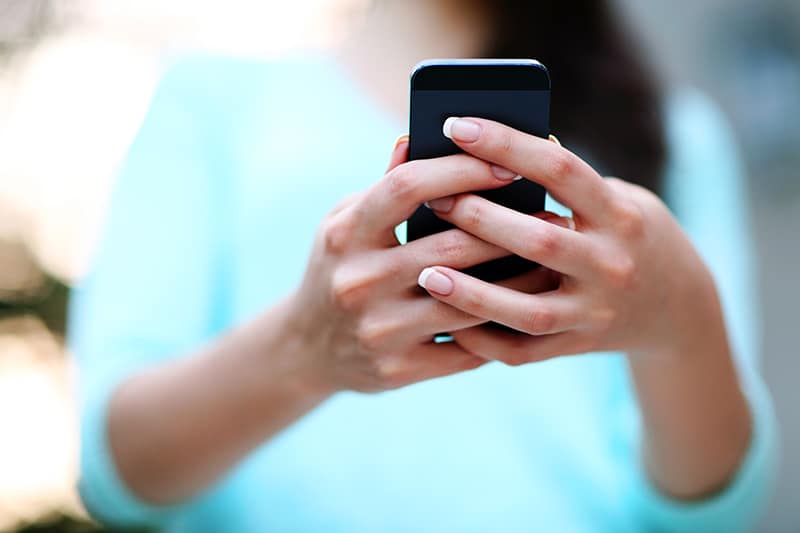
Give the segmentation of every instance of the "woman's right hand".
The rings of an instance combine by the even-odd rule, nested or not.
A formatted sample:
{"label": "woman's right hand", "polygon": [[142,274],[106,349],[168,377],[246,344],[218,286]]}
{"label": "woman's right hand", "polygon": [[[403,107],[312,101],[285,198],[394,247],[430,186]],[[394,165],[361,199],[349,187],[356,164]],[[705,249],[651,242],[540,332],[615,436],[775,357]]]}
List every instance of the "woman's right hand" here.
{"label": "woman's right hand", "polygon": [[[291,296],[193,353],[131,376],[114,393],[108,417],[108,435],[114,459],[125,482],[139,496],[152,503],[181,502],[209,485],[252,449],[303,416],[336,390],[379,391],[477,367],[485,361],[453,343],[433,344],[434,334],[474,326],[484,321],[438,301],[417,288],[417,276],[426,266],[445,265],[460,269],[509,253],[455,228],[399,247],[392,231],[424,201],[468,191],[498,187],[509,182],[495,177],[489,164],[466,154],[405,164],[408,142],[399,142],[386,175],[365,192],[342,203],[322,223],[303,282]],[[535,288],[552,282],[547,271],[534,271],[513,288]]]}
{"label": "woman's right hand", "polygon": [[[329,391],[346,390],[373,392],[396,388],[420,381],[476,368],[487,361],[452,343],[433,343],[435,334],[476,326],[486,321],[436,301],[419,290],[416,279],[425,266],[445,264],[458,270],[510,254],[456,228],[399,246],[393,229],[409,217],[419,205],[429,200],[461,192],[497,188],[508,184],[516,174],[464,154],[435,159],[407,162],[408,138],[401,138],[396,144],[387,174],[368,189],[344,201],[329,214],[320,226],[303,283],[289,302],[290,321],[294,336],[303,347],[295,353],[304,354],[306,375],[316,385]],[[538,269],[505,283],[510,286],[551,288],[554,282],[552,272]]]}

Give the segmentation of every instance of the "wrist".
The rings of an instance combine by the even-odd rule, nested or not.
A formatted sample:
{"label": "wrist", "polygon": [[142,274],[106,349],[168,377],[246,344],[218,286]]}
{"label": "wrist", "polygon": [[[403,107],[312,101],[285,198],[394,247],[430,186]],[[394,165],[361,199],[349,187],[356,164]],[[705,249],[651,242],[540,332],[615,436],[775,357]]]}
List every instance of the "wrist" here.
{"label": "wrist", "polygon": [[232,364],[240,369],[241,381],[250,384],[248,394],[256,404],[273,401],[277,397],[292,404],[306,404],[311,405],[321,402],[336,391],[321,369],[319,353],[313,335],[306,331],[301,317],[297,317],[293,310],[297,308],[291,295],[253,320],[234,331],[226,337],[227,353],[236,354]]}
{"label": "wrist", "polygon": [[330,346],[326,339],[325,331],[313,313],[308,311],[313,307],[301,301],[299,293],[294,293],[281,303],[281,313],[279,342],[282,346],[281,351],[288,360],[290,384],[297,389],[312,396],[327,397],[341,390],[333,379],[327,363]]}
{"label": "wrist", "polygon": [[666,305],[658,320],[664,320],[663,327],[653,328],[660,331],[660,335],[655,336],[656,342],[647,343],[640,347],[629,351],[629,355],[638,359],[655,360],[680,361],[688,357],[695,357],[699,354],[710,354],[728,351],[727,333],[723,314],[716,287],[712,278],[709,274],[701,277],[698,283],[684,285],[683,295],[675,298],[673,305]]}
{"label": "wrist", "polygon": [[[644,430],[643,443],[648,474],[658,488],[673,497],[690,500],[706,497],[723,487],[735,473],[747,448],[750,437],[750,413],[738,376],[728,341],[723,314],[715,286],[711,283],[705,288],[693,287],[694,304],[687,303],[670,331],[672,338],[653,348],[629,354],[628,363],[642,418]],[[665,307],[667,314],[676,312]]]}

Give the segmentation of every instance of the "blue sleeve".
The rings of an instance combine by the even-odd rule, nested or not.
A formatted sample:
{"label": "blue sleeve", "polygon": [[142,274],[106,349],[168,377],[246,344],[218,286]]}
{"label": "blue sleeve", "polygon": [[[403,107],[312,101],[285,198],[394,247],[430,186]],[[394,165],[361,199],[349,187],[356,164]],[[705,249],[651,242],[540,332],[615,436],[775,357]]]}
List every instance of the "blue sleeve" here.
{"label": "blue sleeve", "polygon": [[105,230],[90,272],[75,290],[71,304],[69,345],[78,363],[81,447],[79,491],[89,513],[102,521],[123,525],[155,524],[172,510],[146,505],[127,488],[117,472],[107,437],[106,419],[110,397],[121,382],[142,369],[182,355],[217,333],[226,319],[224,262],[220,259],[221,233],[225,231],[224,191],[218,187],[222,143],[211,137],[220,133],[203,102],[203,81],[192,74],[193,66],[177,66],[169,72],[157,90],[150,109],[118,177],[107,216]]}
{"label": "blue sleeve", "polygon": [[752,414],[752,440],[748,451],[735,477],[723,491],[704,501],[687,503],[673,500],[660,493],[639,469],[633,480],[630,494],[639,519],[646,530],[665,531],[747,531],[754,527],[768,503],[777,468],[777,425],[770,396],[759,372],[760,323],[745,178],[733,139],[722,116],[708,99],[695,92],[678,93],[670,102],[667,117],[671,155],[667,178],[666,199],[714,275],[722,302],[731,345]]}

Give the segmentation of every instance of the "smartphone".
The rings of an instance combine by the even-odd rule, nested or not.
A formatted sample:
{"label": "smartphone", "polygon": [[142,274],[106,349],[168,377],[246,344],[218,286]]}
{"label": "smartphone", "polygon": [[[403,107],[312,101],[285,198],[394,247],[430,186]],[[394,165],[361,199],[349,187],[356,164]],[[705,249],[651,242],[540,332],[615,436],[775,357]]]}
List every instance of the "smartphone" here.
{"label": "smartphone", "polygon": [[[540,62],[529,59],[446,59],[424,61],[416,66],[411,74],[410,91],[409,159],[415,160],[441,157],[461,152],[460,148],[444,135],[442,130],[444,122],[448,117],[475,117],[491,119],[527,133],[545,138],[549,136],[550,79],[547,69]],[[506,186],[488,191],[476,191],[477,194],[493,202],[531,215],[544,209],[546,192],[540,185],[525,179],[519,179]],[[490,282],[506,279],[536,268],[537,264],[517,256],[509,256],[465,269],[466,273]],[[419,207],[406,224],[407,242],[452,228],[450,224],[440,219],[424,205]]]}

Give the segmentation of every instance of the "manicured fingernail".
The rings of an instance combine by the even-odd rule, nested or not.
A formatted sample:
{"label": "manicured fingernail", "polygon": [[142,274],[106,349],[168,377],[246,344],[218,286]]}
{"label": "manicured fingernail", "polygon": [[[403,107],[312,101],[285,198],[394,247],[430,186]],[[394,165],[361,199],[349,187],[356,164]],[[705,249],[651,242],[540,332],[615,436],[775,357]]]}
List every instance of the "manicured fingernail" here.
{"label": "manicured fingernail", "polygon": [[500,166],[495,165],[491,165],[491,170],[493,174],[497,179],[505,181],[509,181],[517,179],[520,177],[517,173]]}
{"label": "manicured fingernail", "polygon": [[400,145],[404,144],[409,142],[409,135],[406,134],[399,137],[397,139],[394,144],[394,146],[393,151],[397,150]]}
{"label": "manicured fingernail", "polygon": [[457,117],[450,117],[443,123],[443,133],[445,137],[463,142],[472,142],[477,141],[480,136],[481,128],[479,124],[470,120]]}
{"label": "manicured fingernail", "polygon": [[556,136],[551,134],[550,134],[548,138],[548,140],[554,143],[560,147],[562,146],[560,142]]}
{"label": "manicured fingernail", "polygon": [[433,268],[428,267],[424,269],[420,274],[418,280],[419,285],[429,291],[442,295],[448,295],[453,292],[454,285],[453,281],[447,276]]}
{"label": "manicured fingernail", "polygon": [[455,199],[451,196],[432,200],[425,203],[426,206],[435,211],[438,211],[444,213],[448,213],[452,208],[454,204]]}

